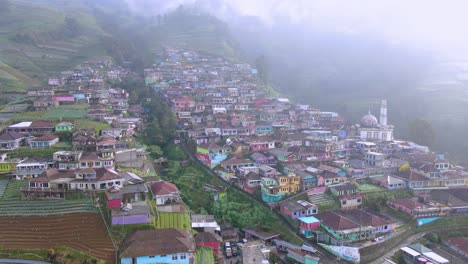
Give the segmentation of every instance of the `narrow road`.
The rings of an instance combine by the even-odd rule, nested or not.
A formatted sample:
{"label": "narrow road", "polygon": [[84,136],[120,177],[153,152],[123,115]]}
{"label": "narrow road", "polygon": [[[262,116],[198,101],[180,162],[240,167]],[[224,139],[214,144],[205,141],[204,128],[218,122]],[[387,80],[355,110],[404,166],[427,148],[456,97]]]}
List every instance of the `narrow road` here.
{"label": "narrow road", "polygon": [[218,178],[223,184],[227,187],[233,188],[245,194],[249,197],[254,200],[261,205],[271,210],[283,224],[283,226],[287,229],[304,243],[306,240],[308,244],[313,244],[315,249],[319,252],[320,259],[320,263],[330,264],[333,263],[349,263],[342,260],[337,260],[337,257],[316,244],[316,241],[308,240],[304,237],[297,234],[297,230],[280,214],[276,210],[272,210],[264,201],[259,198],[253,196],[236,185],[233,185],[217,174],[196,158],[194,154],[189,148],[187,144],[188,140],[183,133],[179,133],[181,140],[181,144],[184,150],[188,156],[190,160],[201,166],[205,171],[214,177]]}
{"label": "narrow road", "polygon": [[380,264],[384,258],[389,259],[390,259],[390,257],[394,255],[399,249],[412,243],[426,234],[431,233],[435,233],[443,231],[459,230],[464,229],[468,229],[468,227],[456,227],[454,228],[449,227],[445,228],[441,228],[433,229],[434,230],[421,231],[412,235],[406,239],[402,241],[392,248],[387,248],[385,249],[387,253],[382,256],[374,261],[370,262],[370,264]]}
{"label": "narrow road", "polygon": [[414,241],[420,238],[420,237],[424,236],[425,233],[418,233],[413,235],[402,241],[394,247],[391,249],[386,249],[387,251],[387,253],[379,258],[369,263],[372,264],[381,264],[383,259],[389,259],[402,247],[406,246],[410,244]]}

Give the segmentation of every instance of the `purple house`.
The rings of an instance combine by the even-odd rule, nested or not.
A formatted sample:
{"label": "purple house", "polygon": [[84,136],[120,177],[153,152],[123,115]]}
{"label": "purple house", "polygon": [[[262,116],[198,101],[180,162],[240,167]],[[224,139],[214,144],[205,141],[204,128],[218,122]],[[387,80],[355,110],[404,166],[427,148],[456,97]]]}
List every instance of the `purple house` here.
{"label": "purple house", "polygon": [[284,214],[292,218],[293,219],[297,219],[301,217],[311,216],[311,215],[319,213],[318,212],[318,210],[316,206],[306,201],[300,200],[295,202],[290,200],[286,200],[280,203],[280,211]]}
{"label": "purple house", "polygon": [[128,204],[121,207],[123,208],[115,208],[111,210],[112,221],[112,225],[116,225],[139,224],[143,224],[150,223],[152,218],[149,207],[145,202],[132,205]]}
{"label": "purple house", "polygon": [[273,155],[267,156],[261,153],[257,152],[251,155],[251,157],[255,162],[255,163],[257,166],[262,165],[275,166],[276,164],[276,159]]}

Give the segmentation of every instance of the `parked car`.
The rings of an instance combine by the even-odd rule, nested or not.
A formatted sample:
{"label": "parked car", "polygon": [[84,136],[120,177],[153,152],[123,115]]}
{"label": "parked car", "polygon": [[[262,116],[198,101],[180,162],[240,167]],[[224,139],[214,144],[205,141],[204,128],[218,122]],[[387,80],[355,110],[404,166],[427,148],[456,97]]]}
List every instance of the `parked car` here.
{"label": "parked car", "polygon": [[231,247],[231,243],[229,242],[225,242],[224,245],[225,253],[227,258],[229,258],[233,256],[233,252]]}
{"label": "parked car", "polygon": [[233,245],[232,248],[232,252],[233,256],[237,256],[239,253],[239,249],[237,245]]}
{"label": "parked car", "polygon": [[233,256],[232,249],[229,247],[225,249],[225,253],[227,258],[229,258]]}

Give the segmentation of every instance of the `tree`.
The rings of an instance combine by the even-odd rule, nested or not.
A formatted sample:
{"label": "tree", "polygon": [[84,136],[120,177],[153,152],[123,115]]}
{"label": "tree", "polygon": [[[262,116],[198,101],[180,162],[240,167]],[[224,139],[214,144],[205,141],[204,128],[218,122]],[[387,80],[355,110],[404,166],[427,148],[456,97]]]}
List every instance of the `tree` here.
{"label": "tree", "polygon": [[431,233],[426,236],[427,240],[433,243],[440,243],[440,238],[438,234],[434,233]]}
{"label": "tree", "polygon": [[147,126],[144,132],[145,137],[144,140],[146,144],[153,145],[161,145],[165,143],[161,128],[160,128],[158,119],[155,117],[151,123]]}
{"label": "tree", "polygon": [[257,58],[255,61],[255,65],[258,71],[259,76],[262,81],[266,84],[268,83],[269,77],[269,71],[268,62],[265,56],[263,55],[262,55],[258,57]]}
{"label": "tree", "polygon": [[431,123],[429,121],[422,119],[418,118],[414,120],[409,124],[410,138],[411,140],[418,144],[431,147],[434,145],[436,137],[435,132],[433,128]]}
{"label": "tree", "polygon": [[74,37],[80,35],[82,31],[82,27],[79,22],[75,18],[68,16],[66,16],[65,19],[65,35],[68,37]]}
{"label": "tree", "polygon": [[150,157],[154,159],[157,159],[163,156],[163,152],[161,148],[159,146],[153,145],[151,145],[146,148],[146,149],[149,154]]}

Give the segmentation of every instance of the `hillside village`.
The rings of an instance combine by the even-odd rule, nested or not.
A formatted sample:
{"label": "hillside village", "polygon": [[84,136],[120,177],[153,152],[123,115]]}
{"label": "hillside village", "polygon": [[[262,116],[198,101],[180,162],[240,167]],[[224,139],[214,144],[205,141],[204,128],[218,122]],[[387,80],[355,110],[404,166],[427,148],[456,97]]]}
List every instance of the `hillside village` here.
{"label": "hillside village", "polygon": [[[346,261],[357,263],[364,260],[365,249],[381,244],[407,232],[409,219],[416,219],[419,226],[444,218],[454,217],[468,212],[468,172],[427,147],[396,138],[386,100],[382,100],[378,118],[372,114],[373,108],[359,120],[344,120],[339,113],[321,110],[309,105],[295,103],[286,98],[274,96],[260,79],[258,71],[249,64],[233,62],[192,51],[167,48],[155,54],[155,66],[144,70],[144,77],[124,67],[116,67],[107,58],[98,58],[51,77],[46,86],[26,91],[27,103],[10,104],[1,110],[5,113],[20,112],[2,124],[0,139],[0,197],[1,227],[6,228],[11,220],[23,216],[53,215],[56,221],[67,214],[93,213],[94,220],[85,216],[81,223],[95,223],[102,240],[60,240],[50,234],[54,224],[38,228],[35,235],[48,237],[50,247],[62,244],[109,263],[263,263],[272,263],[272,256],[295,263],[331,263],[330,253]],[[183,160],[182,165],[193,163],[216,176],[225,185],[202,185],[215,201],[226,199],[226,188],[236,189],[267,207],[292,230],[302,244],[297,244],[280,234],[289,230],[266,230],[260,226],[235,226],[214,215],[195,212],[187,205],[179,186],[166,176],[169,160],[165,157],[153,158],[141,138],[155,136],[147,133],[152,98],[135,98],[134,92],[118,86],[124,80],[141,81],[171,107],[177,122],[177,136],[167,143],[183,149],[197,160]],[[422,257],[433,263],[445,263],[442,256],[413,245],[401,249],[408,262]],[[15,240],[16,232],[1,234],[4,249],[16,249],[21,243]],[[21,248],[38,247],[37,242],[30,242]]]}

